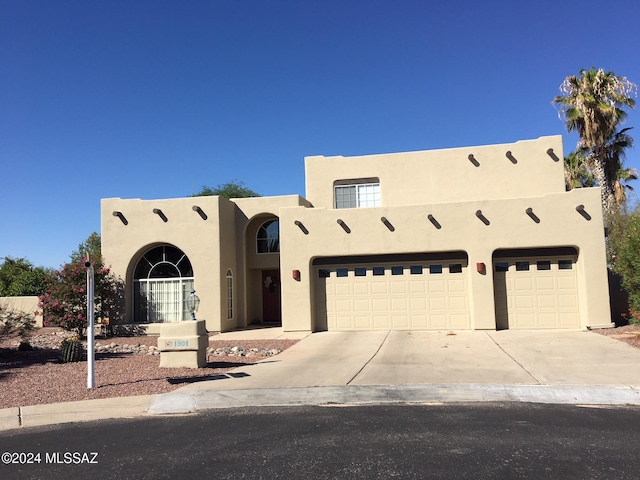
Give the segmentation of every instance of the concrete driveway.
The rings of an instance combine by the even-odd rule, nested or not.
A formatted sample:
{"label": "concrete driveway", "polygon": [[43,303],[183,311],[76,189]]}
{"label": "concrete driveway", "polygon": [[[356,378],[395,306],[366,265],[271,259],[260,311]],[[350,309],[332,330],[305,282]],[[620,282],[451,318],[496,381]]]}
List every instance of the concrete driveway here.
{"label": "concrete driveway", "polygon": [[295,345],[279,355],[254,365],[243,366],[215,379],[199,382],[183,387],[183,391],[328,386],[369,385],[479,384],[502,385],[573,385],[640,386],[640,350],[613,339],[585,331],[506,331],[491,331],[427,332],[423,331],[360,332],[324,332],[308,335]]}
{"label": "concrete driveway", "polygon": [[207,377],[167,394],[92,400],[4,409],[0,410],[0,430],[29,426],[154,414],[188,413],[204,409],[261,406],[348,404],[470,402],[525,402],[588,405],[640,405],[640,350],[619,341],[590,332],[578,331],[494,331],[426,332],[422,331],[287,333],[278,328],[220,334],[220,339],[302,338],[300,342],[276,356],[214,377]]}

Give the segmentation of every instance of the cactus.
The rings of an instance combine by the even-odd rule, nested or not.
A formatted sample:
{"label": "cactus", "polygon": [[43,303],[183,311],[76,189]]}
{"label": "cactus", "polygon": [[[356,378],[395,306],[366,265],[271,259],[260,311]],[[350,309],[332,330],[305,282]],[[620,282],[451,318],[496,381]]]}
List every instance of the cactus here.
{"label": "cactus", "polygon": [[77,337],[69,337],[62,342],[61,349],[61,360],[63,363],[72,362],[76,362],[80,361],[82,351],[82,347],[81,343]]}

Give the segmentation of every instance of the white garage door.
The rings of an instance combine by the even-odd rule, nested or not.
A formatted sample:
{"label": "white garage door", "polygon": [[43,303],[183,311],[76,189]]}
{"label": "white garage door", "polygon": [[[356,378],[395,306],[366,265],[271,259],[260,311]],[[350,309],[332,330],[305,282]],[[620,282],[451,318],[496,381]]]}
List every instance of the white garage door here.
{"label": "white garage door", "polygon": [[436,262],[392,263],[337,265],[322,266],[316,269],[316,314],[320,324],[325,324],[328,330],[339,330],[466,329],[470,328],[469,304],[467,288],[467,260],[445,260]]}
{"label": "white garage door", "polygon": [[580,328],[579,318],[577,281],[575,257],[557,257],[506,258],[494,260],[494,277],[496,312],[497,329],[538,329],[561,328]]}

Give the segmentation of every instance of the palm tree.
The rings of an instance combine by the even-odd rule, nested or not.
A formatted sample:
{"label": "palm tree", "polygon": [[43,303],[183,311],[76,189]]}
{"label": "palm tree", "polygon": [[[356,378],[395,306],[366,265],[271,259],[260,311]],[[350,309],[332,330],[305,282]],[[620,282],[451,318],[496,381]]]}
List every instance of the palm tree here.
{"label": "palm tree", "polygon": [[607,165],[609,169],[609,174],[613,180],[613,185],[615,201],[618,208],[624,207],[626,203],[626,190],[635,190],[627,182],[638,179],[638,172],[633,168],[624,168],[624,162],[627,148],[633,147],[633,139],[626,133],[634,127],[627,127],[615,133],[607,144],[606,148],[607,156]]}
{"label": "palm tree", "polygon": [[634,108],[636,102],[629,96],[637,93],[637,86],[624,77],[617,76],[613,73],[592,67],[588,70],[581,70],[578,76],[568,76],[561,85],[560,90],[565,95],[555,97],[553,103],[558,104],[569,132],[577,132],[580,137],[577,149],[585,149],[595,177],[601,189],[603,212],[608,215],[614,212],[616,203],[615,198],[614,179],[612,175],[612,168],[607,164],[611,161],[607,154],[607,145],[614,137],[616,128],[626,116],[625,107]]}
{"label": "palm tree", "polygon": [[588,165],[588,159],[584,151],[578,150],[573,152],[564,158],[565,183],[567,191],[577,188],[586,187],[593,187],[595,184],[595,179],[591,170]]}

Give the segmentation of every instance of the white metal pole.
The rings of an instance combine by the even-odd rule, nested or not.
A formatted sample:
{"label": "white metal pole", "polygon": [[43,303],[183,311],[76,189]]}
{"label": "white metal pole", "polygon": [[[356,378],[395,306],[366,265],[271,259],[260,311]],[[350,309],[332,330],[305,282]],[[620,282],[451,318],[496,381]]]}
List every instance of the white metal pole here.
{"label": "white metal pole", "polygon": [[94,270],[91,263],[88,259],[85,263],[87,270],[87,319],[88,323],[87,334],[87,360],[88,364],[87,379],[87,388],[92,390],[95,386],[94,369],[95,358],[94,337],[94,317],[95,313],[94,298]]}

